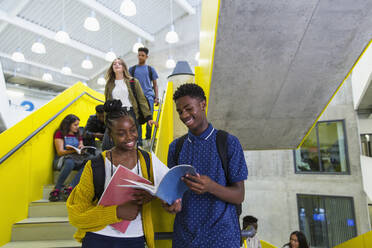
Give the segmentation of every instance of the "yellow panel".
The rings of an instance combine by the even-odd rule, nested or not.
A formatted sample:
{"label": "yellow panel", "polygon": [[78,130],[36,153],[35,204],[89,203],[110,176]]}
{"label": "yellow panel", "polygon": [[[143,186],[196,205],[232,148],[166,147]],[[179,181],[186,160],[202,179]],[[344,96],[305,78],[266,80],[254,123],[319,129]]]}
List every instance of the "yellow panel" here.
{"label": "yellow panel", "polygon": [[[0,212],[0,246],[10,241],[12,224],[28,217],[28,203],[42,198],[42,190],[44,185],[52,183],[52,161],[54,157],[53,135],[63,118],[68,114],[76,114],[80,119],[80,126],[84,126],[89,116],[95,113],[95,106],[101,102],[84,95],[70,106],[55,119],[24,145],[0,165],[0,193],[1,197]],[[66,106],[77,97],[83,93],[86,92],[103,101],[104,95],[94,91],[81,83],[77,83],[59,95],[51,101],[9,129],[0,134],[0,158],[6,154],[29,135]]]}
{"label": "yellow panel", "polygon": [[372,246],[372,231],[370,231],[354,238],[336,246],[333,248],[357,248],[355,247],[362,248],[371,248]]}
{"label": "yellow panel", "polygon": [[[168,151],[170,143],[173,141],[173,82],[168,82],[163,104],[160,115],[159,124],[159,129],[156,135],[157,141],[158,142],[156,146],[155,154],[162,162],[166,164],[167,162]],[[159,200],[152,202],[152,213],[154,225],[155,232],[172,232],[173,230],[174,215],[169,214],[163,209]],[[171,247],[171,240],[165,240],[163,241],[156,241],[155,243],[156,247]]]}
{"label": "yellow panel", "polygon": [[265,241],[261,240],[260,241],[262,248],[277,248],[275,246]]}
{"label": "yellow panel", "polygon": [[170,143],[173,141],[173,86],[173,82],[168,82],[163,104],[160,116],[159,123],[159,128],[156,137],[158,141],[155,152],[156,156],[164,163],[166,164],[167,162],[168,151]]}
{"label": "yellow panel", "polygon": [[219,10],[220,4],[220,0],[203,0],[202,3],[201,24],[200,33],[200,52],[199,67],[195,69],[195,82],[203,88],[205,92],[207,99],[209,99],[209,94],[211,85],[211,81],[213,68],[214,52],[217,33]]}
{"label": "yellow panel", "polygon": [[371,248],[369,247],[372,247],[372,231],[368,232],[363,235],[364,246],[365,248],[367,247]]}

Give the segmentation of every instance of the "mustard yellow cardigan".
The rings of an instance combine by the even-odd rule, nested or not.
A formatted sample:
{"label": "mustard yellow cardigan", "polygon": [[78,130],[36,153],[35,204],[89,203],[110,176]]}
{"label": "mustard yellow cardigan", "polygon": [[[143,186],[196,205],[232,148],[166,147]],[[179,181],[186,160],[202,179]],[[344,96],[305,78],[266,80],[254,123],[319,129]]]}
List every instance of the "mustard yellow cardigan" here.
{"label": "mustard yellow cardigan", "polygon": [[[74,189],[71,193],[66,203],[70,223],[78,229],[74,236],[77,241],[82,242],[82,240],[85,236],[86,232],[93,232],[98,231],[104,228],[108,225],[121,221],[116,214],[117,205],[109,206],[104,207],[104,206],[97,205],[98,200],[92,202],[94,195],[93,175],[92,172],[91,161],[88,161],[81,176],[79,184]],[[143,205],[141,210],[142,218],[142,223],[146,241],[149,248],[154,248],[154,233],[151,212],[151,202]],[[141,169],[143,177],[153,182],[152,167],[151,163],[150,176],[148,176],[145,160],[140,152],[137,153],[140,161]],[[103,152],[102,155],[105,162],[106,152]]]}

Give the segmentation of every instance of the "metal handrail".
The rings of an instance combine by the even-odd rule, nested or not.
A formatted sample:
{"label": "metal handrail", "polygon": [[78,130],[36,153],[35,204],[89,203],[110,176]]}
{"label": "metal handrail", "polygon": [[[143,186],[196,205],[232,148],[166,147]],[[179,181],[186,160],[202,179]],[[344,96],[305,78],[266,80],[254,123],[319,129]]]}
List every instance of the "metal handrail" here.
{"label": "metal handrail", "polygon": [[18,144],[15,147],[2,157],[0,159],[0,164],[1,164],[19,149],[24,145],[37,134],[50,123],[55,119],[63,112],[74,103],[82,97],[82,96],[87,95],[92,98],[98,101],[103,102],[105,102],[97,98],[86,92],[84,92],[81,94],[73,100],[68,104],[61,110],[52,117],[37,129],[33,132],[31,134]]}
{"label": "metal handrail", "polygon": [[[158,128],[155,125],[154,130],[151,135],[151,139],[150,148],[150,152],[153,151],[154,141],[155,143],[156,133]],[[162,108],[163,103],[162,99],[159,103],[159,105],[157,117],[156,121],[158,124],[159,126],[159,121]],[[163,97],[165,94],[166,93],[163,93]]]}

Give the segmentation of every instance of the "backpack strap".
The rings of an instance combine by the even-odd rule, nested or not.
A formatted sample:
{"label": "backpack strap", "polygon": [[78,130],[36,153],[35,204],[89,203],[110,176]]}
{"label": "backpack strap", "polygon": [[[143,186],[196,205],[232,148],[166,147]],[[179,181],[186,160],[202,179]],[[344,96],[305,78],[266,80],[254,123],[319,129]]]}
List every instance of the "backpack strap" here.
{"label": "backpack strap", "polygon": [[187,134],[186,134],[182,136],[178,139],[177,138],[176,145],[174,159],[174,165],[178,165],[179,161],[179,157],[180,153],[181,150],[185,140],[186,140],[187,136]]}
{"label": "backpack strap", "polygon": [[131,67],[129,71],[132,77],[134,77],[134,74],[136,69],[136,65],[132,66],[134,67]]}
{"label": "backpack strap", "polygon": [[228,134],[227,132],[222,130],[218,130],[216,136],[216,141],[218,153],[221,160],[223,169],[225,174],[226,179],[228,182],[228,149],[227,142]]}
{"label": "backpack strap", "polygon": [[[228,149],[227,142],[228,134],[227,132],[222,130],[218,130],[216,136],[216,141],[218,153],[221,160],[227,183],[227,185],[230,185],[228,178]],[[235,206],[238,218],[239,226],[240,228],[239,216],[241,215],[242,211],[242,204],[234,204]]]}
{"label": "backpack strap", "polygon": [[135,83],[134,76],[131,80],[130,78],[130,81],[129,81],[131,89],[137,104],[138,108],[139,110],[140,108],[139,102],[138,100],[137,93],[135,89]]}
{"label": "backpack strap", "polygon": [[152,67],[148,65],[148,69],[149,77],[150,81],[153,81],[153,78]]}
{"label": "backpack strap", "polygon": [[99,200],[104,191],[105,175],[105,167],[103,158],[102,154],[100,154],[96,156],[91,160],[91,164],[93,176],[94,193],[94,197],[91,201]]}
{"label": "backpack strap", "polygon": [[149,153],[139,148],[138,149],[144,158],[146,165],[147,172],[149,179],[150,177],[150,172],[151,170],[150,165],[151,167],[150,157]]}

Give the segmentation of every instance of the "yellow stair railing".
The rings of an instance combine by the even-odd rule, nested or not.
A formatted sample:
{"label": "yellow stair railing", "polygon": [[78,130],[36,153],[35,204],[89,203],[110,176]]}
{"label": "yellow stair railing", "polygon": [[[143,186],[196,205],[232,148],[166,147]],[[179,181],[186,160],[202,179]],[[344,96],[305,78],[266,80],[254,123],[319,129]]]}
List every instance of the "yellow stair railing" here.
{"label": "yellow stair railing", "polygon": [[76,114],[80,119],[80,125],[84,125],[90,115],[95,113],[95,106],[103,100],[104,96],[81,83],[77,83],[59,95],[41,108],[37,110],[12,127],[0,134],[0,194],[1,198],[0,211],[0,246],[10,241],[11,237],[11,229],[13,224],[23,219],[27,218],[29,203],[42,198],[42,190],[44,185],[52,183],[52,163],[54,156],[53,135],[63,118],[68,114]]}

